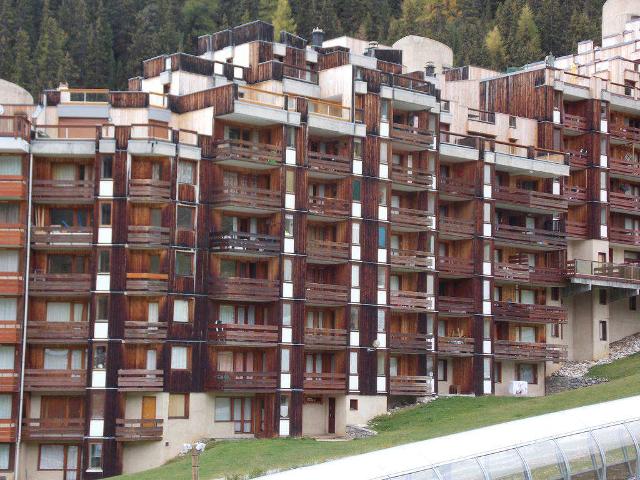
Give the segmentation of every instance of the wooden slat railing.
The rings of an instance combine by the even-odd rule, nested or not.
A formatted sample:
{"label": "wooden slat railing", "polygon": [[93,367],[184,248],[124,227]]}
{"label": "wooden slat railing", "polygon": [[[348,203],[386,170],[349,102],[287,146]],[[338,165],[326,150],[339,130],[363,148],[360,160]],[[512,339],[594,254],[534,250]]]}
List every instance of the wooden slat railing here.
{"label": "wooden slat railing", "polygon": [[227,391],[244,391],[248,392],[265,391],[276,389],[278,373],[274,372],[245,372],[223,371],[212,371],[206,377],[206,385],[208,389]]}
{"label": "wooden slat railing", "polygon": [[215,277],[210,279],[209,288],[209,296],[214,299],[245,301],[265,301],[263,302],[275,301],[279,298],[280,294],[279,282],[275,280],[237,277]]}
{"label": "wooden slat railing", "polygon": [[496,319],[502,321],[522,321],[536,323],[564,323],[567,319],[567,311],[565,307],[530,304],[525,304],[502,301],[493,301],[493,313]]}
{"label": "wooden slat railing", "polygon": [[433,335],[429,334],[410,332],[389,332],[389,345],[391,349],[398,351],[419,351],[423,352],[431,350]]}
{"label": "wooden slat railing", "polygon": [[389,303],[393,308],[400,309],[428,311],[434,310],[435,306],[435,297],[429,293],[401,290],[390,290],[390,301]]}
{"label": "wooden slat railing", "polygon": [[391,376],[389,379],[389,393],[393,395],[424,396],[431,395],[433,392],[433,385],[432,378],[427,376]]}
{"label": "wooden slat railing", "polygon": [[32,293],[37,294],[48,294],[53,295],[58,294],[62,295],[69,294],[89,294],[91,285],[91,274],[79,273],[58,274],[44,273],[34,273],[30,275],[30,288]]}
{"label": "wooden slat railing", "polygon": [[437,262],[437,269],[441,274],[456,275],[472,275],[474,271],[473,259],[447,256],[439,256]]}
{"label": "wooden slat railing", "polygon": [[434,269],[434,255],[428,252],[417,250],[404,249],[390,248],[390,262],[391,266],[422,270],[425,269]]}
{"label": "wooden slat railing", "polygon": [[[33,440],[43,440],[78,439],[83,439],[85,431],[85,418],[36,418],[30,419],[28,418],[23,420],[23,434],[26,439]],[[73,414],[78,412],[69,412]]]}
{"label": "wooden slat railing", "polygon": [[216,187],[211,189],[212,201],[213,205],[220,206],[232,206],[261,209],[272,209],[281,207],[281,192],[275,190],[238,185],[230,186]]}
{"label": "wooden slat railing", "polygon": [[475,304],[475,299],[466,297],[448,296],[438,296],[438,311],[442,313],[461,314],[461,315],[470,314],[474,314],[476,309]]}
{"label": "wooden slat railing", "polygon": [[314,373],[305,372],[303,375],[303,388],[308,391],[341,391],[346,389],[346,375],[338,373]]}
{"label": "wooden slat railing", "polygon": [[435,219],[434,215],[424,210],[418,209],[399,207],[391,207],[390,212],[390,219],[392,223],[398,226],[414,230],[425,230],[434,228],[435,224]]}
{"label": "wooden slat railing", "polygon": [[304,331],[304,341],[305,345],[310,346],[342,347],[346,345],[347,341],[347,332],[345,329],[329,328],[314,328],[306,327]]}
{"label": "wooden slat railing", "polygon": [[87,246],[92,244],[93,238],[93,227],[68,227],[57,225],[54,226],[38,227],[32,227],[32,243],[36,246]]}
{"label": "wooden slat railing", "polygon": [[307,282],[305,286],[306,292],[306,300],[315,304],[331,305],[344,304],[348,301],[348,287],[343,285],[325,284],[321,283]]}
{"label": "wooden slat railing", "polygon": [[171,184],[169,181],[165,181],[149,179],[129,179],[129,196],[132,201],[154,201],[152,202],[167,201],[171,199]]}
{"label": "wooden slat railing", "polygon": [[309,196],[308,203],[309,213],[312,214],[331,217],[346,217],[350,215],[350,203],[348,200],[337,198],[333,198],[317,196]]}
{"label": "wooden slat railing", "polygon": [[164,370],[132,369],[120,369],[118,372],[118,389],[121,391],[162,391],[164,383]]}
{"label": "wooden slat railing", "polygon": [[307,166],[310,171],[314,171],[332,174],[340,176],[350,174],[352,170],[352,162],[351,158],[344,156],[331,154],[327,153],[317,152],[309,150],[306,156]]}
{"label": "wooden slat railing", "polygon": [[24,377],[25,390],[32,391],[76,391],[85,389],[87,380],[86,370],[69,370],[35,369],[31,368],[25,370],[25,379]]}
{"label": "wooden slat railing", "polygon": [[134,321],[124,321],[124,338],[128,340],[150,342],[156,342],[165,339],[167,336],[167,332],[168,326],[166,322],[156,322]]}
{"label": "wooden slat railing", "polygon": [[86,180],[45,180],[35,179],[32,184],[33,190],[33,200],[37,202],[58,202],[63,203],[67,202],[80,203],[92,202],[94,198],[94,182]]}
{"label": "wooden slat railing", "polygon": [[69,322],[35,321],[28,321],[27,336],[28,340],[34,343],[44,343],[55,340],[63,340],[66,342],[75,342],[80,341],[87,342],[89,335],[89,322],[85,321]]}
{"label": "wooden slat railing", "polygon": [[274,255],[280,253],[281,249],[281,240],[278,236],[231,231],[229,232],[210,232],[210,248],[212,252],[245,253],[249,254],[270,255]]}
{"label": "wooden slat railing", "polygon": [[433,147],[437,141],[434,132],[427,129],[420,128],[409,125],[397,123],[393,123],[391,126],[391,137],[405,143],[426,147]]}
{"label": "wooden slat railing", "polygon": [[282,159],[283,151],[281,147],[269,144],[240,140],[220,140],[215,143],[215,151],[214,162],[225,164],[228,163],[245,163],[252,164],[277,166],[282,163]]}
{"label": "wooden slat railing", "polygon": [[116,419],[116,427],[115,431],[116,441],[157,441],[162,440],[163,434],[163,419]]}
{"label": "wooden slat railing", "polygon": [[307,255],[313,259],[334,262],[341,262],[349,259],[350,248],[348,243],[344,242],[338,242],[323,240],[307,240]]}
{"label": "wooden slat railing", "polygon": [[129,225],[127,229],[127,241],[129,244],[152,245],[170,245],[170,227],[163,227],[143,225]]}
{"label": "wooden slat railing", "polygon": [[279,337],[277,325],[255,325],[213,322],[209,324],[208,331],[208,338],[210,342],[224,344],[255,345],[271,344],[275,346]]}
{"label": "wooden slat railing", "polygon": [[471,337],[441,337],[440,335],[437,339],[437,349],[439,353],[446,354],[454,354],[466,355],[473,354],[475,349],[475,339]]}
{"label": "wooden slat railing", "polygon": [[503,340],[496,340],[494,343],[494,354],[496,358],[503,359],[513,359],[521,361],[525,360],[542,361],[550,361],[556,363],[567,360],[567,347],[563,345],[557,345],[545,343],[539,343],[519,342]]}

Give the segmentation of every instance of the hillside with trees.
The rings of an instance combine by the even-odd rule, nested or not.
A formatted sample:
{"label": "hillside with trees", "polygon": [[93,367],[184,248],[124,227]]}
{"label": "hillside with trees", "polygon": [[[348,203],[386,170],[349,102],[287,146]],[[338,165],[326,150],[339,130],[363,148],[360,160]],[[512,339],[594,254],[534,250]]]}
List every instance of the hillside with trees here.
{"label": "hillside with trees", "polygon": [[500,70],[538,60],[550,52],[557,56],[574,51],[579,40],[599,38],[603,0],[221,0],[1,0],[0,5],[0,77],[19,84],[34,93],[66,81],[72,86],[126,88],[127,79],[141,73],[141,61],[159,54],[179,51],[194,53],[198,36],[258,19],[273,23],[277,31],[284,29],[308,39],[315,26],[323,27],[328,37],[347,35],[389,43],[409,34],[426,36],[443,42],[453,47],[456,65],[473,64]]}

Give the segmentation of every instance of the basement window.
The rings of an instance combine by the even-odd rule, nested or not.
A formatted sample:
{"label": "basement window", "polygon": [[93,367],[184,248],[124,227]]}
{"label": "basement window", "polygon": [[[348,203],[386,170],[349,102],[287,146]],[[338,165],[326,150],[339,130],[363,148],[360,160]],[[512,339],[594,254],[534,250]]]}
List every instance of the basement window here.
{"label": "basement window", "polygon": [[359,410],[358,409],[358,400],[356,399],[350,399],[349,403],[350,409],[350,410],[355,411]]}

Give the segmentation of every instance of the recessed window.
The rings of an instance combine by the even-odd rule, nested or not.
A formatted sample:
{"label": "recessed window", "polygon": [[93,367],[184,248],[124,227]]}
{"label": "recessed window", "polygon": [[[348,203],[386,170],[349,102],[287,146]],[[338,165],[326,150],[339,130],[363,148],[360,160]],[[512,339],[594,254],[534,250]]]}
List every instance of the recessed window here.
{"label": "recessed window", "polygon": [[173,346],[171,350],[171,369],[176,370],[185,370],[189,369],[188,347],[180,346]]}
{"label": "recessed window", "polygon": [[599,289],[599,304],[602,305],[607,305],[607,291],[608,290],[600,288],[602,289]]}
{"label": "recessed window", "polygon": [[288,418],[289,416],[289,396],[285,395],[281,395],[280,400],[280,417],[283,418]]}
{"label": "recessed window", "polygon": [[101,175],[102,179],[113,179],[113,157],[109,156],[102,158],[101,167]]}
{"label": "recessed window", "polygon": [[174,304],[173,321],[179,323],[188,323],[190,320],[189,308],[190,304],[189,300],[181,299],[175,299]]}
{"label": "recessed window", "polygon": [[537,384],[537,366],[534,364],[519,364],[517,367],[517,380],[526,382],[529,384]]}
{"label": "recessed window", "polygon": [[387,232],[387,231],[386,227],[382,225],[378,227],[378,248],[386,248]]}
{"label": "recessed window", "polygon": [[608,339],[607,322],[603,320],[599,322],[599,337],[601,341],[607,341]]}
{"label": "recessed window", "polygon": [[447,377],[448,369],[447,360],[442,359],[438,359],[438,366],[437,377],[438,381],[443,381],[443,382],[447,381]]}
{"label": "recessed window", "polygon": [[178,169],[177,180],[178,183],[190,184],[194,184],[194,175],[195,169],[194,164],[195,163],[181,160],[178,165]]}
{"label": "recessed window", "polygon": [[102,443],[89,443],[89,470],[93,470],[102,471]]}
{"label": "recessed window", "polygon": [[359,410],[358,409],[358,400],[356,399],[350,399],[349,404],[350,410],[355,411]]}
{"label": "recessed window", "polygon": [[172,392],[169,396],[169,402],[168,417],[171,419],[185,419],[189,417],[189,394],[182,393],[174,394]]}
{"label": "recessed window", "polygon": [[96,346],[94,349],[94,356],[93,367],[96,369],[105,369],[106,367],[107,351],[106,346]]}
{"label": "recessed window", "polygon": [[10,444],[0,444],[0,470],[9,470],[10,462]]}
{"label": "recessed window", "polygon": [[111,202],[101,202],[100,205],[100,226],[111,226],[112,222],[112,206]]}
{"label": "recessed window", "polygon": [[191,207],[179,206],[177,208],[177,217],[176,224],[178,228],[185,229],[193,229],[194,221],[194,215],[195,209]]}
{"label": "recessed window", "polygon": [[188,252],[176,252],[176,264],[175,271],[177,276],[193,276],[193,254]]}
{"label": "recessed window", "polygon": [[110,250],[100,250],[98,256],[98,273],[110,273]]}
{"label": "recessed window", "polygon": [[361,181],[359,180],[353,180],[352,183],[352,200],[357,202],[361,201]]}
{"label": "recessed window", "polygon": [[554,301],[559,301],[560,299],[560,288],[558,287],[551,287],[551,300]]}

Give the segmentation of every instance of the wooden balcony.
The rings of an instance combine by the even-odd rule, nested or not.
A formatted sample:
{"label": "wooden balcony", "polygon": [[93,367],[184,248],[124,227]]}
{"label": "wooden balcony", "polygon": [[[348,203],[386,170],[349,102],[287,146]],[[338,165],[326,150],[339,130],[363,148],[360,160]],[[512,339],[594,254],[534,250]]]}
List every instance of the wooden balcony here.
{"label": "wooden balcony", "polygon": [[146,273],[128,272],[126,275],[126,290],[135,293],[142,294],[153,293],[166,294],[168,290],[168,274],[164,273]]}
{"label": "wooden balcony", "polygon": [[260,169],[273,168],[282,164],[283,152],[282,148],[274,145],[240,140],[221,140],[216,143],[215,155],[213,161],[222,165],[238,166],[246,168]]}
{"label": "wooden balcony", "polygon": [[39,203],[70,204],[92,203],[94,200],[94,182],[85,180],[46,180],[34,179],[32,185],[32,197],[34,202]]}
{"label": "wooden balcony", "polygon": [[31,240],[34,247],[76,248],[79,247],[90,247],[93,242],[93,227],[73,227],[51,226],[45,227],[33,227]]}
{"label": "wooden balcony", "polygon": [[619,192],[615,192],[611,191],[609,194],[610,209],[613,211],[619,211],[623,212],[636,213],[640,212],[640,196],[627,195],[623,193]]}
{"label": "wooden balcony", "polygon": [[565,223],[565,228],[567,237],[574,238],[583,238],[587,236],[589,229],[587,222],[582,222],[567,220]]}
{"label": "wooden balcony", "polygon": [[564,196],[518,188],[514,188],[496,185],[494,188],[494,197],[498,203],[504,203],[513,206],[513,205],[536,211],[549,211],[553,212],[566,211],[568,208],[568,203]]}
{"label": "wooden balcony", "polygon": [[587,189],[583,186],[574,185],[572,186],[567,186],[565,190],[565,196],[567,200],[568,204],[581,204],[587,200]]}
{"label": "wooden balcony", "polygon": [[24,285],[22,276],[17,273],[11,274],[10,272],[9,274],[0,275],[0,291],[2,291],[4,295],[22,295],[24,290]]}
{"label": "wooden balcony", "polygon": [[27,191],[25,178],[21,176],[12,176],[2,175],[0,178],[0,199],[7,200],[18,200],[26,198],[26,191]]}
{"label": "wooden balcony", "polygon": [[442,235],[449,237],[464,238],[472,237],[475,232],[476,222],[472,219],[462,219],[450,217],[439,217],[439,229]]}
{"label": "wooden balcony", "polygon": [[255,392],[270,391],[276,389],[278,374],[275,372],[229,372],[213,371],[206,375],[206,389],[213,390],[239,392]]}
{"label": "wooden balcony", "polygon": [[438,296],[438,310],[441,314],[462,315],[473,315],[476,311],[475,302],[475,298],[445,296]]}
{"label": "wooden balcony", "polygon": [[561,284],[565,282],[566,278],[566,271],[564,267],[560,266],[529,266],[529,281],[534,284],[548,285],[549,284]]}
{"label": "wooden balcony", "polygon": [[7,420],[0,420],[0,442],[8,443],[11,442],[15,442],[16,438],[16,424],[15,420],[5,419]]}
{"label": "wooden balcony", "polygon": [[494,262],[493,269],[494,269],[493,273],[495,278],[499,280],[521,282],[528,282],[530,278],[530,271],[529,267],[525,262],[524,264],[518,263]]}
{"label": "wooden balcony", "polygon": [[278,301],[280,294],[280,286],[277,280],[247,278],[241,277],[218,277],[210,279],[209,285],[209,297],[213,299],[233,301],[265,302]]}
{"label": "wooden balcony", "polygon": [[239,186],[226,186],[213,188],[211,191],[212,196],[211,201],[213,206],[226,210],[250,211],[270,212],[281,208],[282,204],[281,191],[237,185]]}
{"label": "wooden balcony", "polygon": [[306,282],[306,301],[314,305],[337,306],[347,304],[349,297],[349,290],[347,286],[342,285],[326,284],[310,282]]}
{"label": "wooden balcony", "polygon": [[309,150],[306,157],[307,165],[310,174],[319,174],[316,176],[325,177],[339,177],[351,174],[352,168],[352,159],[345,156],[316,152]]}
{"label": "wooden balcony", "polygon": [[494,317],[498,321],[524,322],[529,323],[565,323],[567,319],[567,311],[565,307],[517,303],[501,301],[493,301],[493,311]]}
{"label": "wooden balcony", "polygon": [[614,243],[618,243],[627,245],[640,246],[640,231],[633,229],[629,229],[618,227],[611,226],[609,229],[609,241]]}
{"label": "wooden balcony", "polygon": [[394,123],[391,126],[391,138],[414,147],[419,147],[420,149],[435,148],[436,140],[435,134],[431,131],[425,129],[419,128],[404,124]]}
{"label": "wooden balcony", "polygon": [[391,168],[391,180],[399,190],[421,191],[419,190],[435,189],[435,183],[433,174],[425,170],[404,165],[398,165],[394,164]]}
{"label": "wooden balcony", "polygon": [[125,340],[141,343],[154,343],[166,339],[168,326],[166,322],[127,321],[124,321],[124,336]]}
{"label": "wooden balcony", "polygon": [[494,235],[497,240],[514,244],[529,246],[536,246],[552,248],[565,248],[567,244],[565,232],[509,225],[507,224],[495,224]]}
{"label": "wooden balcony", "polygon": [[389,379],[389,393],[393,395],[420,396],[427,396],[433,394],[433,378],[426,376],[391,376]]}
{"label": "wooden balcony", "polygon": [[441,195],[450,196],[458,198],[471,199],[475,197],[477,189],[476,183],[463,180],[463,179],[441,176],[440,175],[439,184],[439,191]]}
{"label": "wooden balcony", "polygon": [[392,248],[390,251],[390,264],[394,270],[417,271],[421,271],[434,268],[434,255],[424,251],[401,249],[396,249]]}
{"label": "wooden balcony", "polygon": [[[14,138],[29,141],[31,128],[31,124],[26,116],[16,115],[0,115],[0,137]],[[8,108],[11,106],[6,106],[8,114],[11,110]],[[25,106],[25,111],[31,106]]]}
{"label": "wooden balcony", "polygon": [[564,118],[563,125],[565,129],[576,132],[585,132],[588,128],[588,123],[586,118],[582,116],[569,114],[565,113]]}
{"label": "wooden balcony", "polygon": [[620,124],[609,124],[609,132],[611,136],[616,138],[630,141],[635,143],[640,142],[640,128],[633,127]]}
{"label": "wooden balcony", "polygon": [[160,203],[169,201],[171,198],[171,184],[169,181],[165,181],[150,179],[129,179],[129,198],[132,202],[155,203]]}
{"label": "wooden balcony", "polygon": [[334,219],[347,218],[350,214],[350,201],[337,198],[331,198],[316,196],[309,196],[308,203],[309,214]]}
{"label": "wooden balcony", "polygon": [[158,441],[163,439],[163,419],[116,419],[116,427],[115,431],[116,441],[120,442],[143,441]]}
{"label": "wooden balcony", "polygon": [[11,392],[15,392],[19,391],[20,385],[20,379],[17,371],[11,370],[0,370],[0,392],[6,393]]}
{"label": "wooden balcony", "polygon": [[418,353],[423,353],[433,350],[433,335],[429,334],[410,332],[391,332],[389,335],[389,347],[394,351]]}
{"label": "wooden balcony", "polygon": [[257,325],[224,323],[210,323],[208,329],[208,339],[210,343],[224,345],[252,346],[257,347],[274,347],[278,343],[279,337],[279,330],[277,325]]}
{"label": "wooden balcony", "polygon": [[640,266],[633,264],[622,264],[606,263],[587,260],[575,259],[567,262],[567,274],[569,277],[581,279],[591,282],[605,282],[626,283],[634,285],[640,284]]}
{"label": "wooden balcony", "polygon": [[230,231],[232,232],[210,232],[210,249],[212,253],[236,254],[246,256],[271,256],[278,255],[281,251],[281,240],[278,236],[240,232]]}
{"label": "wooden balcony", "polygon": [[305,391],[310,393],[313,392],[321,393],[330,392],[344,392],[346,389],[346,375],[338,373],[311,373],[305,372],[303,375],[303,387]]}
{"label": "wooden balcony", "polygon": [[7,247],[23,247],[25,242],[25,227],[19,224],[0,224],[0,246]]}
{"label": "wooden balcony", "polygon": [[435,228],[435,219],[434,215],[429,213],[424,210],[398,207],[391,207],[390,218],[392,225],[392,229],[399,231],[423,231]]}
{"label": "wooden balcony", "polygon": [[85,391],[87,382],[86,370],[54,370],[41,368],[39,369],[25,369],[24,381],[25,390],[30,391]]}
{"label": "wooden balcony", "polygon": [[570,167],[576,169],[581,169],[586,168],[589,164],[589,155],[587,151],[581,150],[573,150],[569,149],[565,151],[567,151],[569,159],[568,160]]}
{"label": "wooden balcony", "polygon": [[496,359],[511,359],[519,361],[548,361],[556,363],[566,361],[567,359],[567,347],[563,345],[556,345],[545,343],[539,343],[517,342],[505,340],[496,340],[494,343],[494,354]]}
{"label": "wooden balcony", "polygon": [[632,177],[636,177],[640,176],[640,162],[636,162],[633,158],[628,159],[623,157],[615,156],[610,156],[608,159],[608,165],[610,169],[610,173],[613,175],[619,175]]}
{"label": "wooden balcony", "polygon": [[62,440],[83,440],[85,432],[85,418],[35,418],[33,419],[24,419],[22,431],[25,439],[34,441],[53,440],[59,441]]}
{"label": "wooden balcony", "polygon": [[30,277],[30,293],[34,295],[71,296],[82,295],[89,295],[91,287],[91,274],[80,274],[76,273],[62,274],[38,273],[33,273]]}
{"label": "wooden balcony", "polygon": [[151,246],[155,247],[162,246],[168,246],[170,243],[170,228],[166,227],[139,225],[129,225],[128,228],[127,243],[133,246]]}
{"label": "wooden balcony", "polygon": [[437,268],[441,275],[461,277],[472,276],[474,272],[474,268],[473,259],[446,256],[446,257],[439,256],[437,262]]}
{"label": "wooden balcony", "polygon": [[163,370],[131,369],[120,369],[118,372],[118,390],[123,392],[130,391],[148,392],[149,391],[162,391],[164,383],[164,374]]}
{"label": "wooden balcony", "polygon": [[433,311],[435,308],[435,300],[433,295],[421,292],[398,290],[390,290],[390,300],[389,304],[392,309],[400,310],[423,311]]}
{"label": "wooden balcony", "polygon": [[27,338],[30,343],[54,343],[58,342],[65,343],[87,343],[89,336],[89,322],[85,321],[73,322],[30,321],[27,323]]}
{"label": "wooden balcony", "polygon": [[311,261],[313,263],[329,263],[327,264],[344,263],[349,259],[350,247],[348,243],[344,242],[337,242],[321,240],[307,240],[307,262]]}
{"label": "wooden balcony", "polygon": [[447,356],[447,355],[458,356],[465,356],[472,355],[475,350],[475,339],[471,337],[443,337],[439,336],[437,340],[437,349],[438,353]]}
{"label": "wooden balcony", "polygon": [[314,328],[306,327],[304,333],[304,339],[305,347],[318,347],[322,349],[343,349],[347,344],[347,331],[344,329]]}
{"label": "wooden balcony", "polygon": [[21,324],[16,321],[11,320],[7,321],[0,321],[0,343],[16,343],[20,342],[22,337],[21,328]]}

